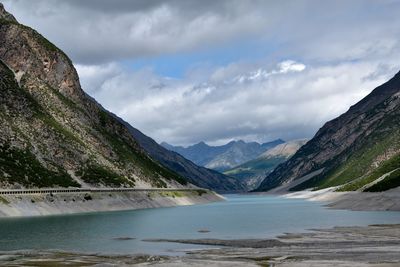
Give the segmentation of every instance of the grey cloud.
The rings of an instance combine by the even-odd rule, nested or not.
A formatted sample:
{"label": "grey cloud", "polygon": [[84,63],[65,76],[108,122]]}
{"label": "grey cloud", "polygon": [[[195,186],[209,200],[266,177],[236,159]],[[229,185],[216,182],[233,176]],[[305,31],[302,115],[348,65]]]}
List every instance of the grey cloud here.
{"label": "grey cloud", "polygon": [[[393,74],[399,57],[384,60],[390,70],[378,76],[374,74],[382,68],[382,63],[378,61],[355,62],[351,61],[333,65],[308,65],[304,68],[293,68],[292,70],[282,71],[282,63],[271,69],[254,70],[243,68],[241,76],[254,77],[254,71],[266,74],[241,82],[236,74],[226,75],[225,80],[209,81],[200,84],[189,79],[173,80],[158,76],[148,69],[135,72],[122,72],[106,81],[103,85],[93,92],[93,96],[105,106],[157,140],[178,144],[190,144],[203,140],[213,143],[220,143],[225,140],[239,139],[266,141],[277,138],[292,139],[311,137],[323,123],[346,111],[350,106],[370,92],[373,88],[387,80]],[[302,64],[292,62],[294,67]],[[217,67],[213,73],[221,72]],[[375,79],[365,79],[369,75]]]}
{"label": "grey cloud", "polygon": [[[51,0],[4,0],[5,6],[22,22],[35,28],[68,53],[76,64],[84,89],[106,107],[159,141],[166,141],[176,144],[189,144],[203,140],[216,143],[239,138],[264,141],[276,138],[291,139],[309,137],[326,121],[342,113],[376,86],[385,81],[398,70],[400,59],[400,28],[400,1],[382,0],[295,1],[235,0],[206,1],[184,0],[159,1]],[[180,80],[174,80],[159,76],[150,69],[145,68],[137,71],[126,70],[118,61],[136,59],[176,53],[201,51],[205,47],[209,48],[222,47],[240,43],[249,39],[273,49],[266,51],[265,57],[248,62],[232,62],[223,66],[200,65],[189,70],[187,76]],[[285,59],[293,59],[307,65],[304,70],[283,72],[277,64]],[[253,51],[236,51],[244,57]],[[261,70],[259,79],[249,79],[255,76]]]}
{"label": "grey cloud", "polygon": [[187,15],[201,12],[219,10],[226,8],[228,5],[233,5],[239,2],[236,0],[226,1],[204,0],[200,1],[196,0],[147,0],[143,1],[121,0],[115,0],[111,1],[107,0],[69,0],[68,4],[79,9],[83,8],[92,11],[110,14],[116,13],[117,14],[133,12],[143,12],[158,8],[164,5],[169,5],[176,9],[182,10]]}
{"label": "grey cloud", "polygon": [[[6,8],[16,15],[20,21],[35,28],[71,55],[75,63],[105,63],[121,59],[150,57],[184,50],[189,51],[210,44],[217,44],[233,38],[253,33],[259,29],[265,20],[264,15],[259,12],[254,12],[248,4],[259,1],[242,2],[237,0],[227,1],[63,1],[55,0],[51,1],[41,0],[34,1],[24,0],[4,0]],[[62,26],[62,34],[60,34],[60,26]]]}
{"label": "grey cloud", "polygon": [[[193,51],[207,47],[219,47],[248,39],[257,40],[266,44],[273,43],[287,57],[321,60],[343,60],[358,59],[368,54],[380,55],[382,51],[400,46],[396,41],[400,33],[398,12],[400,8],[400,2],[386,0],[376,1],[355,0],[351,1],[324,1],[322,5],[319,0],[299,1],[229,0],[211,1],[182,0],[160,1],[151,0],[141,1],[115,0],[111,1],[101,0],[70,1],[52,0],[4,0],[7,9],[14,13],[19,20],[37,29],[67,52],[76,63],[87,64],[106,63],[123,59],[136,59],[186,51]],[[271,53],[270,59],[282,57]]]}

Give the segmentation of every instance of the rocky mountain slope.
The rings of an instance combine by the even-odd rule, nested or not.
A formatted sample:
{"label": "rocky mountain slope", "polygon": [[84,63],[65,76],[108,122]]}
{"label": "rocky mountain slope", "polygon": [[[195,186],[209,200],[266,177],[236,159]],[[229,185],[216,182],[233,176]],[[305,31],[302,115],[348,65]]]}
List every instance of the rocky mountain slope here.
{"label": "rocky mountain slope", "polygon": [[191,160],[195,163],[202,166],[219,171],[224,171],[245,162],[255,158],[269,149],[284,142],[279,139],[271,142],[260,144],[256,142],[250,142],[248,143],[241,140],[237,141],[232,141],[227,144],[219,146],[210,146],[203,142],[187,147],[178,146],[174,146],[164,143],[160,144],[169,150],[174,151]]}
{"label": "rocky mountain slope", "polygon": [[306,138],[301,140],[294,140],[283,143],[272,148],[268,150],[255,159],[251,160],[224,172],[224,174],[240,179],[246,186],[247,190],[252,190],[258,187],[263,180],[266,176],[268,174],[273,171],[275,167],[284,162],[294,155],[299,148],[307,142]]}
{"label": "rocky mountain slope", "polygon": [[69,58],[60,50],[34,30],[18,23],[14,17],[5,11],[0,3],[0,188],[36,187],[100,186],[151,187],[181,187],[187,184],[187,180],[182,176],[164,167],[149,156],[132,135],[127,127],[107,112],[81,89],[77,73]]}
{"label": "rocky mountain slope", "polygon": [[151,157],[159,162],[164,166],[174,171],[187,179],[191,183],[201,187],[211,189],[221,193],[246,191],[246,189],[240,180],[232,177],[227,176],[216,171],[199,166],[175,152],[169,150],[161,146],[152,139],[120,119],[127,127],[132,135]]}
{"label": "rocky mountain slope", "polygon": [[[20,133],[24,133],[24,137],[20,137],[24,149],[30,152],[33,160],[38,158],[37,167],[46,170],[51,169],[47,164],[56,159],[47,153],[55,148],[59,154],[57,165],[65,180],[63,184],[47,181],[40,185],[36,183],[11,183],[7,186],[70,186],[88,185],[133,186],[138,179],[137,186],[178,186],[186,185],[187,181],[195,185],[223,192],[243,191],[243,187],[238,180],[196,165],[179,155],[164,148],[121,119],[104,109],[93,99],[82,91],[77,74],[71,62],[65,54],[32,29],[20,24],[0,4],[1,24],[1,39],[5,43],[0,47],[3,73],[10,69],[13,73],[1,75],[2,87],[21,89],[18,91],[2,90],[3,100],[10,100],[1,104],[5,111],[20,105],[9,98],[16,93],[24,94],[21,99],[27,98],[44,113],[44,124],[32,129],[31,137],[24,131],[29,128],[30,118],[20,118],[13,123],[11,132],[5,128],[1,131],[13,138]],[[50,143],[38,144],[46,140],[34,140],[39,132],[47,128],[48,132],[56,132],[67,140],[57,148]],[[70,149],[81,155],[74,162],[65,167],[66,154],[73,153],[65,150],[67,142],[73,140],[78,144],[70,144]],[[3,167],[4,175],[18,177],[15,173],[16,166]],[[13,115],[8,112],[1,115],[3,125],[9,124]],[[4,138],[3,146],[9,146],[9,138]],[[33,175],[40,170],[34,169],[28,175]],[[29,173],[24,170],[19,175],[24,175]],[[34,152],[27,144],[34,145]],[[17,107],[21,111],[28,107]],[[13,149],[21,145],[12,144]],[[46,178],[55,176],[47,173]],[[2,149],[7,155],[9,150]],[[18,84],[12,84],[15,78]],[[109,177],[105,181],[101,176]]]}
{"label": "rocky mountain slope", "polygon": [[298,190],[308,188],[316,188],[320,189],[333,186],[339,186],[338,190],[346,191],[351,190],[376,191],[389,189],[400,185],[400,178],[399,174],[400,160],[400,72],[389,81],[373,90],[370,94],[353,106],[345,113],[337,118],[326,123],[307,144],[302,147],[291,159],[280,165],[269,175],[265,179],[257,190],[266,191],[284,184],[289,185],[296,182],[300,182],[289,190]]}

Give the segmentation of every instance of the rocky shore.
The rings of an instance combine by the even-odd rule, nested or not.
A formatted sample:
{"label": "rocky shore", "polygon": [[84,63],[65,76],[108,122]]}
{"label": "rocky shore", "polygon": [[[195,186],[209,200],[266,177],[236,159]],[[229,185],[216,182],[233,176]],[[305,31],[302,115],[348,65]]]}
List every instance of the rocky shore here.
{"label": "rocky shore", "polygon": [[238,240],[205,239],[189,240],[151,240],[162,242],[174,242],[200,244],[215,245],[219,247],[204,250],[190,251],[183,257],[151,256],[147,255],[115,255],[93,254],[80,254],[55,251],[26,251],[0,252],[0,266],[57,266],[61,265],[76,266],[167,266],[171,267],[180,266],[263,266],[286,267],[290,266],[325,267],[336,266],[343,267],[348,266],[389,267],[400,266],[400,225],[371,225],[366,227],[337,227],[329,229],[315,229],[308,233],[294,234],[286,234],[271,240],[260,239]]}

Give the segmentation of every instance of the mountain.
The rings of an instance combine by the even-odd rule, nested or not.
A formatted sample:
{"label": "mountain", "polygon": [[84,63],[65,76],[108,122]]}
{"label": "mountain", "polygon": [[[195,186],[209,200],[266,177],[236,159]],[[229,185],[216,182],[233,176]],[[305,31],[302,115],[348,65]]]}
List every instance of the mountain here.
{"label": "mountain", "polygon": [[[34,30],[17,22],[13,16],[5,11],[0,3],[0,184],[0,188],[75,187],[85,186],[102,187],[185,187],[189,181],[196,185],[225,190],[237,190],[242,187],[236,180],[195,165],[189,161],[157,145],[150,139],[102,107],[82,90],[77,73],[70,59],[59,49]],[[171,171],[168,167],[178,172]]]}
{"label": "mountain", "polygon": [[187,147],[177,146],[173,146],[164,142],[160,144],[170,150],[178,153],[188,159],[199,165],[219,171],[223,171],[255,158],[267,150],[285,142],[280,139],[261,144],[255,142],[250,142],[248,143],[241,140],[237,141],[232,141],[224,145],[218,146],[210,146],[203,142]]}
{"label": "mountain", "polygon": [[307,142],[306,138],[301,140],[294,140],[283,143],[276,146],[268,150],[259,156],[255,159],[251,160],[224,172],[224,174],[237,178],[243,181],[246,186],[248,190],[252,190],[258,187],[265,177],[268,174],[273,171],[273,169],[281,163],[284,162],[294,155],[297,150]]}
{"label": "mountain", "polygon": [[271,142],[260,144],[256,142],[252,142],[246,143],[243,141],[239,141],[235,142],[225,151],[221,154],[218,155],[212,160],[206,164],[206,167],[221,171],[227,170],[249,160],[253,159],[262,153],[274,147],[284,141],[279,139]]}
{"label": "mountain", "polygon": [[[13,16],[6,12],[0,3],[0,40],[3,40],[0,48],[1,70],[1,90],[0,131],[2,135],[0,142],[2,155],[0,159],[3,163],[0,168],[4,175],[1,184],[7,187],[74,186],[152,186],[161,187],[170,185],[175,187],[185,185],[188,181],[192,184],[222,192],[243,191],[243,187],[238,180],[199,166],[177,154],[165,149],[126,122],[104,109],[81,89],[78,76],[69,58],[60,50],[35,31],[18,23]],[[32,161],[33,170],[21,169],[13,162],[21,154],[28,154],[24,162]],[[31,181],[26,181],[25,174],[29,175]],[[40,178],[35,172],[43,172]],[[53,177],[44,181],[44,177]]]}
{"label": "mountain", "polygon": [[388,189],[400,185],[399,167],[400,169],[400,72],[387,82],[373,90],[370,94],[353,106],[345,113],[337,118],[326,123],[307,144],[300,148],[292,158],[279,166],[263,180],[257,191],[267,191],[285,184],[286,189],[299,190],[307,188],[315,188],[320,189],[335,186],[339,186],[338,190],[344,191],[353,190],[362,190],[367,191],[382,188]]}
{"label": "mountain", "polygon": [[245,191],[245,188],[239,179],[227,176],[216,171],[199,166],[175,152],[169,150],[158,144],[152,139],[122,120],[123,119],[118,119],[123,123],[124,123],[132,135],[151,157],[161,163],[163,166],[172,170],[184,177],[191,183],[201,187],[211,189],[221,193]]}
{"label": "mountain", "polygon": [[209,162],[218,155],[223,153],[231,146],[235,143],[231,142],[225,145],[221,146],[210,146],[203,142],[199,142],[199,143],[188,147],[176,146],[171,145],[165,142],[160,145],[171,151],[178,153],[188,159],[192,161],[196,164],[202,166],[206,166],[208,162]]}

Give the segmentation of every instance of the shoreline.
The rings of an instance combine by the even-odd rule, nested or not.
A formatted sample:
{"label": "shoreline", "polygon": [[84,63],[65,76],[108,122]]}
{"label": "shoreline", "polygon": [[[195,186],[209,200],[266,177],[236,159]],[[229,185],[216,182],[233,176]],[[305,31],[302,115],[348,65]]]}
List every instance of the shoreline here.
{"label": "shoreline", "polygon": [[[117,266],[165,266],[169,267],[192,266],[226,267],[231,266],[306,267],[353,267],[357,266],[364,267],[391,267],[400,266],[400,224],[377,224],[366,226],[349,226],[320,229],[310,229],[300,233],[285,233],[272,238],[236,239],[218,239],[210,237],[197,239],[141,239],[145,242],[172,242],[184,244],[203,245],[207,247],[192,250],[186,249],[180,250],[184,255],[167,256],[159,254],[152,255],[148,254],[128,254],[84,253],[55,250],[34,250],[0,251],[0,266],[55,266],[59,265],[90,266],[98,265]],[[333,188],[322,191],[305,191],[292,193],[282,196],[292,198],[301,198],[313,201],[325,201],[329,204],[332,199],[336,200],[340,196],[350,194],[332,192]],[[352,197],[360,194],[352,193]]]}
{"label": "shoreline", "polygon": [[315,191],[308,191],[288,192],[281,196],[288,198],[302,198],[311,201],[323,202],[325,207],[333,209],[339,209],[357,211],[400,211],[400,188],[396,188],[382,192],[361,192],[357,191],[341,192],[334,192],[335,187]]}
{"label": "shoreline", "polygon": [[264,192],[251,192],[243,193],[241,194],[258,195],[265,195],[278,196],[286,198],[299,198],[311,201],[321,202],[325,208],[356,211],[400,211],[400,187],[381,192],[365,192],[357,191],[335,192],[336,187],[327,188],[315,191],[307,190],[293,192],[289,191],[271,192],[270,191]]}
{"label": "shoreline", "polygon": [[224,197],[212,191],[180,191],[155,191],[147,192],[143,191],[131,192],[93,192],[87,193],[83,192],[79,193],[30,194],[24,195],[0,195],[0,218],[23,217],[61,215],[84,213],[131,210],[179,206],[202,204],[213,202],[223,201]]}
{"label": "shoreline", "polygon": [[34,262],[35,266],[53,266],[61,264],[76,264],[73,266],[90,266],[98,264],[114,266],[165,266],[169,267],[188,266],[205,266],[216,267],[241,266],[312,267],[331,267],[335,266],[344,267],[356,266],[375,267],[392,267],[400,265],[400,224],[394,224],[388,225],[380,224],[361,227],[335,227],[327,229],[311,229],[311,232],[294,234],[288,233],[272,239],[224,240],[218,239],[174,240],[152,240],[156,242],[174,242],[195,244],[214,245],[219,247],[187,251],[185,256],[168,256],[136,254],[137,255],[121,254],[87,253],[78,253],[56,250],[34,250],[0,251],[0,265],[25,266],[31,266]]}

